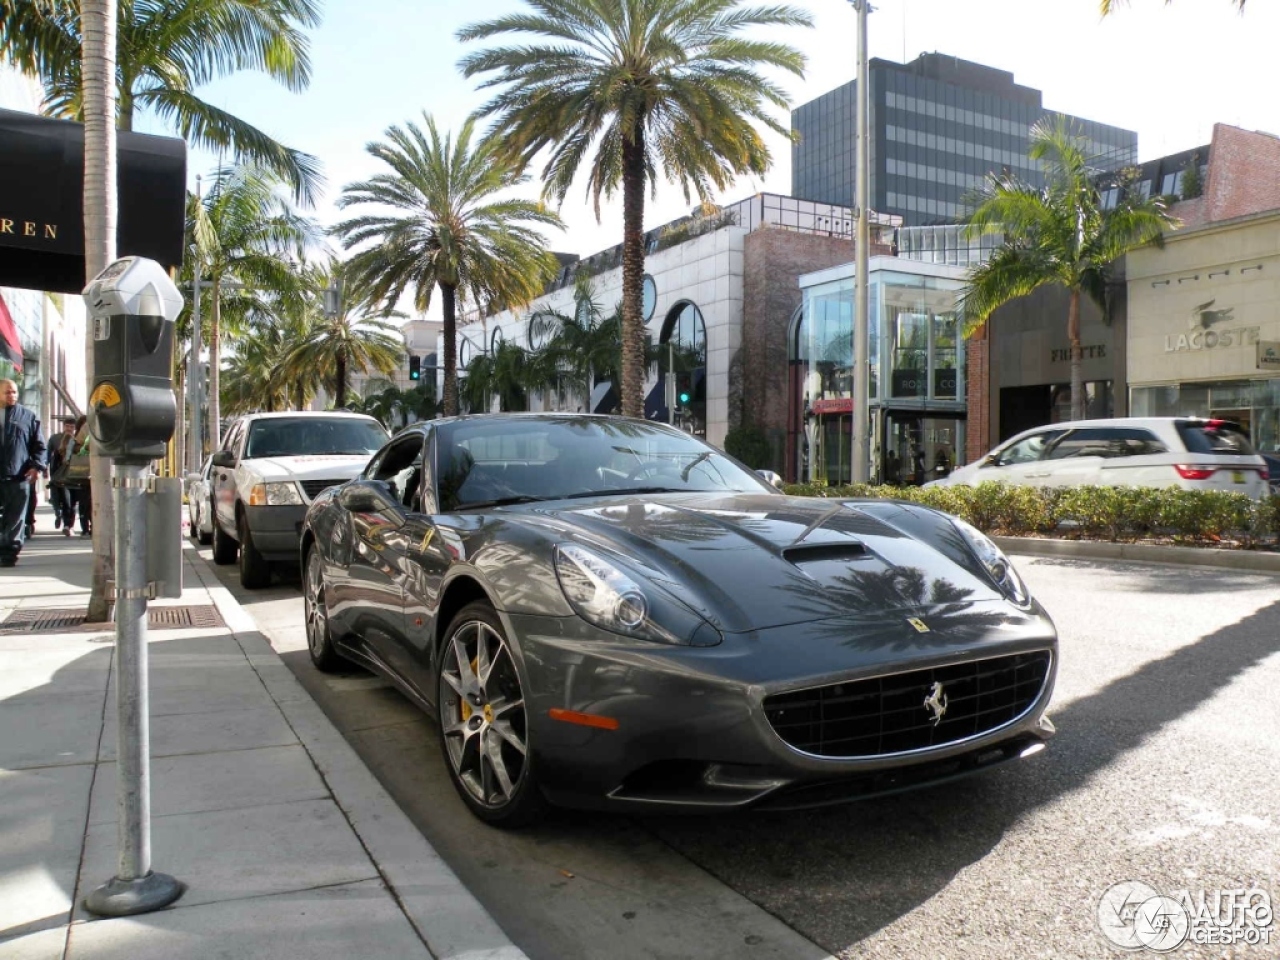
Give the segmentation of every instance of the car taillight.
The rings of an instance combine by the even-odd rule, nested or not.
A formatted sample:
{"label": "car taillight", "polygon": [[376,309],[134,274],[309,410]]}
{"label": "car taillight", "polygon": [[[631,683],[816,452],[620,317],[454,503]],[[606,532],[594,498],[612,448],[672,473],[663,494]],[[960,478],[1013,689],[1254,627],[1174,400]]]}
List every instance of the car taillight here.
{"label": "car taillight", "polygon": [[1207,479],[1216,471],[1212,468],[1205,468],[1182,464],[1176,464],[1175,467],[1181,478],[1189,480],[1202,480]]}
{"label": "car taillight", "polygon": [[1266,481],[1270,479],[1268,468],[1264,467],[1259,469],[1259,472],[1262,480]]}

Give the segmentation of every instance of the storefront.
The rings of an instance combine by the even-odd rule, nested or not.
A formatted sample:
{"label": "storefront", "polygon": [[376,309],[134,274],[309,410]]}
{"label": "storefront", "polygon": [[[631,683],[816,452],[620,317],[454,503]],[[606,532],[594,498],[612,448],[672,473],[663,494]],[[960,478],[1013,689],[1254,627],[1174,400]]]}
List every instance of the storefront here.
{"label": "storefront", "polygon": [[1134,416],[1208,416],[1234,420],[1248,430],[1256,447],[1267,452],[1280,451],[1280,211],[1213,223],[1169,235],[1163,250],[1145,249],[1128,255],[1130,409]]}
{"label": "storefront", "polygon": [[[949,472],[963,456],[966,418],[964,345],[956,316],[956,297],[963,286],[964,268],[888,257],[872,257],[868,274],[869,336],[869,412],[872,480],[916,485]],[[852,263],[800,277],[804,300],[792,328],[790,343],[790,392],[789,471],[794,479],[836,485],[851,482],[853,418],[856,414],[852,389],[854,279]]]}

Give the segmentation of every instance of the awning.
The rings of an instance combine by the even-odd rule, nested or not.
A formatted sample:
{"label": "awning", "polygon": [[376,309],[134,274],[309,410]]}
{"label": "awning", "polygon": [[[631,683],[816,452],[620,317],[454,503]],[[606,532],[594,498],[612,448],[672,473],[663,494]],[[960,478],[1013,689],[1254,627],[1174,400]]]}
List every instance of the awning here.
{"label": "awning", "polygon": [[[85,286],[83,189],[84,129],[82,124],[0,109],[0,233],[0,286],[79,294]],[[120,131],[117,135],[117,172],[118,194],[117,249],[120,256],[134,255],[152,258],[166,268],[179,267],[182,257],[186,193],[186,146],[184,140]]]}
{"label": "awning", "polygon": [[24,357],[20,339],[14,322],[2,295],[0,295],[0,360],[8,361],[19,372],[23,370]]}

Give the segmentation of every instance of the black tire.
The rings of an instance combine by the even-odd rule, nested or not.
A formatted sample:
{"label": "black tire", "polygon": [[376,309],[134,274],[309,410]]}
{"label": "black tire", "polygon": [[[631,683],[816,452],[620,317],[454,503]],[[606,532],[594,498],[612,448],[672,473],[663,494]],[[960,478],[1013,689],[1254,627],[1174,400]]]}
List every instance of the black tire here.
{"label": "black tire", "polygon": [[315,667],[322,672],[333,673],[342,671],[346,663],[335,647],[329,621],[323,581],[323,562],[318,548],[313,545],[306,557],[303,576],[304,618],[310,657]]}
{"label": "black tire", "polygon": [[[522,827],[543,817],[548,805],[536,782],[520,669],[497,615],[488,603],[476,602],[461,609],[450,624],[441,652],[438,680],[437,717],[442,751],[450,777],[462,800],[476,817],[492,825],[507,828]],[[474,666],[483,654],[491,666],[482,682]],[[496,747],[497,765],[489,752]]]}
{"label": "black tire", "polygon": [[[199,544],[203,546],[209,545],[213,538],[212,532],[206,533],[198,528],[198,524],[194,530],[194,534]],[[211,513],[211,526],[216,525],[212,519]],[[212,509],[212,504],[209,508]]]}
{"label": "black tire", "polygon": [[229,565],[235,562],[237,558],[238,546],[235,540],[223,531],[219,523],[215,509],[211,516],[213,532],[212,537],[213,548],[212,553],[212,558],[215,564],[222,565]]}
{"label": "black tire", "polygon": [[271,581],[271,566],[253,544],[252,537],[243,513],[237,517],[237,526],[239,538],[239,577],[242,586],[247,589],[257,589],[269,586]]}

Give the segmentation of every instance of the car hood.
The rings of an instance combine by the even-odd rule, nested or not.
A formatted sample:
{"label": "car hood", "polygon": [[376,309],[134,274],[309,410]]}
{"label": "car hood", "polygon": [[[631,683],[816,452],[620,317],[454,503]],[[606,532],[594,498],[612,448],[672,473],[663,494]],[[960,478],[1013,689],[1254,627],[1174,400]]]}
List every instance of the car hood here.
{"label": "car hood", "polygon": [[585,501],[563,506],[539,505],[535,512],[553,522],[568,539],[609,551],[690,606],[723,632],[741,632],[829,619],[907,617],[945,611],[955,615],[976,606],[1004,605],[1004,598],[986,578],[957,530],[943,514],[885,500],[865,503],[759,494],[704,494]]}
{"label": "car hood", "polygon": [[242,461],[243,468],[266,481],[292,479],[300,481],[324,479],[351,479],[357,476],[369,462],[370,454],[354,455],[319,455],[258,458]]}

